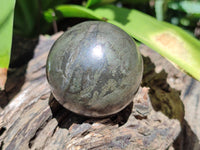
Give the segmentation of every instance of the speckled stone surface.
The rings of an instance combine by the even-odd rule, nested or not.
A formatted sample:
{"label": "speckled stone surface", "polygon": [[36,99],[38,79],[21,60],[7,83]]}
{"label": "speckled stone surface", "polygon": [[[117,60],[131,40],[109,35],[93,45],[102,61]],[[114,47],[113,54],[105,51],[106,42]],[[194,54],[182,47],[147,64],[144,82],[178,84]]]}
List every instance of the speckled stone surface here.
{"label": "speckled stone surface", "polygon": [[87,116],[100,117],[110,115],[120,111],[130,103],[140,84],[143,70],[143,64],[141,56],[137,49],[135,44],[130,36],[119,28],[108,23],[97,21],[87,21],[73,27],[62,35],[54,44],[49,54],[46,68],[48,81],[51,87],[53,95],[58,101],[61,104],[66,108],[76,113]]}

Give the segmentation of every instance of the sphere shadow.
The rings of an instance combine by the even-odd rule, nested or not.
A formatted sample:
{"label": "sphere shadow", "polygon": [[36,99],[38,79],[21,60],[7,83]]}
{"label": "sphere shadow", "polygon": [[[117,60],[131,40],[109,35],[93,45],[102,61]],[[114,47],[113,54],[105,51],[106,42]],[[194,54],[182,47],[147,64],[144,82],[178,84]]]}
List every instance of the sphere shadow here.
{"label": "sphere shadow", "polygon": [[[65,108],[54,98],[52,94],[51,95],[49,99],[49,105],[52,112],[53,118],[54,118],[58,121],[58,125],[60,128],[64,128],[69,129],[72,124],[81,124],[85,122],[92,124],[96,122],[101,121],[101,123],[106,124],[113,125],[117,125],[121,126],[126,123],[132,111],[133,106],[133,102],[132,102],[126,107],[122,110],[116,114],[104,117],[100,117],[96,118],[92,117],[88,117],[77,114]],[[102,121],[103,120],[105,121]]]}

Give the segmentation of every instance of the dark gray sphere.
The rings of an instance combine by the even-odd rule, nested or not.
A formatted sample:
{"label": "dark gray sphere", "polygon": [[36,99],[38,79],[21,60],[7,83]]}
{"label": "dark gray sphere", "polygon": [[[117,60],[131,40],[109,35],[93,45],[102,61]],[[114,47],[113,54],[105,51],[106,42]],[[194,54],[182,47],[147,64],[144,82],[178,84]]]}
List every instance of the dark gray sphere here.
{"label": "dark gray sphere", "polygon": [[62,106],[76,113],[87,116],[100,117],[110,115],[118,112],[130,104],[141,82],[143,69],[143,62],[140,54],[132,38],[125,32],[119,28],[109,23],[98,21],[88,21],[76,25],[66,32],[56,41],[52,47],[48,57],[46,69],[48,81],[52,90],[53,95]]}

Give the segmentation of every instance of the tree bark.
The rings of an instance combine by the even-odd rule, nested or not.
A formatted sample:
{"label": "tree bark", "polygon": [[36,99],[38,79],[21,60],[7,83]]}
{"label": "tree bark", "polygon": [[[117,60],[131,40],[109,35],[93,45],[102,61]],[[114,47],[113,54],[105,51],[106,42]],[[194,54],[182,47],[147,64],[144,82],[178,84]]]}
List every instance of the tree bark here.
{"label": "tree bark", "polygon": [[[180,92],[170,87],[166,81],[167,75],[164,71],[157,73],[154,71],[155,67],[148,57],[143,57],[144,63],[144,73],[142,82],[142,86],[138,91],[137,95],[134,97],[133,102],[120,112],[114,115],[104,118],[90,118],[81,116],[73,113],[61,106],[52,95],[46,79],[45,68],[47,55],[53,43],[62,34],[59,33],[50,37],[40,36],[39,43],[34,52],[34,56],[28,64],[23,85],[18,93],[13,97],[11,101],[2,111],[0,115],[0,148],[8,150],[29,149],[73,149],[78,149],[82,150],[93,149],[145,149],[159,149],[164,150],[171,146],[173,142],[179,134],[181,130],[181,125],[184,115],[184,111],[183,104],[179,98]],[[11,81],[17,80],[16,76],[22,72],[19,68],[14,74]],[[25,68],[23,65],[21,68]]]}

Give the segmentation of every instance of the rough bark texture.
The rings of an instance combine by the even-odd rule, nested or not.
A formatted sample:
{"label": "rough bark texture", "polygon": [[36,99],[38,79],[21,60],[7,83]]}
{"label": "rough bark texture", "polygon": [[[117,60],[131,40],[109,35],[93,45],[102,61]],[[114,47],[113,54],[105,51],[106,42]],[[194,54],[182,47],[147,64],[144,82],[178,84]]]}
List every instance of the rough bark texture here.
{"label": "rough bark texture", "polygon": [[[149,58],[144,57],[144,64],[145,66],[142,86],[139,90],[132,103],[119,113],[105,118],[88,118],[77,115],[63,108],[53,97],[50,92],[50,89],[46,80],[45,69],[46,60],[50,47],[60,34],[57,34],[51,37],[40,37],[39,43],[34,52],[34,56],[27,66],[24,83],[18,94],[14,96],[10,103],[2,110],[0,117],[0,148],[8,150],[20,149],[82,149],[131,149],[166,149],[170,147],[175,139],[179,134],[181,130],[180,122],[181,124],[183,122],[184,114],[183,104],[179,98],[180,92],[170,87],[166,82],[167,74],[163,71],[159,73],[155,73],[154,69],[155,67]],[[23,66],[15,72],[14,71],[15,77],[8,80],[10,82],[17,83],[16,75],[23,74],[25,66]],[[10,86],[10,90],[15,87]]]}
{"label": "rough bark texture", "polygon": [[155,64],[156,68],[155,67],[156,72],[161,72],[163,68],[167,73],[167,81],[171,87],[172,87],[181,92],[180,96],[182,101],[183,101],[185,113],[184,119],[182,123],[182,129],[177,139],[173,144],[175,149],[182,150],[199,150],[200,148],[200,91],[200,82],[194,79],[182,72],[176,69],[174,66],[161,56],[152,50],[147,47],[143,45],[142,47],[141,45],[141,51],[144,56],[146,56],[150,57],[151,61]]}

